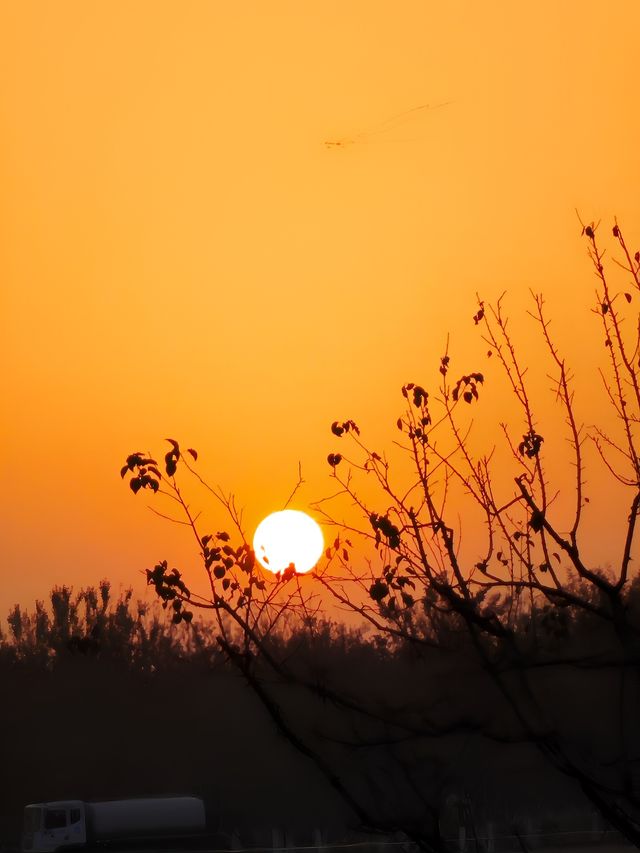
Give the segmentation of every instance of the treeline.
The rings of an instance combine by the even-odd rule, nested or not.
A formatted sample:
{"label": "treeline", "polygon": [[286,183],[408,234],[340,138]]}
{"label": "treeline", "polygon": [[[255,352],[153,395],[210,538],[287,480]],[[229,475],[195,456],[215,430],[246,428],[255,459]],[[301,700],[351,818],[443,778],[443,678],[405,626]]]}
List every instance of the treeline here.
{"label": "treeline", "polygon": [[[303,834],[318,826],[339,836],[358,821],[318,771],[283,737],[252,689],[216,644],[214,626],[201,619],[175,626],[163,610],[135,601],[130,590],[115,597],[105,580],[95,589],[54,588],[48,600],[29,610],[16,605],[9,614],[0,649],[2,759],[0,777],[4,814],[18,815],[26,802],[71,798],[92,799],[191,792],[206,798],[211,825],[228,834],[237,827],[244,837],[272,826],[297,827]],[[577,786],[547,765],[523,735],[518,719],[510,714],[458,619],[434,600],[400,624],[397,639],[383,638],[372,628],[348,629],[342,624],[303,616],[277,625],[267,639],[268,651],[285,669],[275,673],[264,660],[255,659],[252,671],[279,711],[331,765],[352,790],[380,813],[403,817],[404,824],[436,819],[451,830],[457,820],[479,826],[490,819],[507,828],[552,804],[589,811]],[[494,601],[494,607],[511,608],[525,645],[530,643],[532,670],[511,672],[508,656],[502,661],[506,678],[527,679],[527,688],[552,701],[554,729],[568,732],[578,746],[589,742],[594,762],[614,754],[626,714],[635,726],[637,708],[637,677],[628,689],[622,709],[618,700],[621,670],[637,669],[639,658],[620,660],[615,632],[588,611],[522,599]],[[628,610],[640,613],[639,584],[635,580],[625,597]]]}
{"label": "treeline", "polygon": [[[73,588],[65,585],[53,587],[47,601],[37,600],[32,610],[15,603],[7,616],[5,631],[0,624],[0,661],[3,666],[12,663],[43,665],[52,670],[67,657],[79,655],[91,658],[117,660],[134,670],[171,667],[177,663],[196,662],[219,666],[227,660],[215,642],[216,626],[202,617],[191,624],[175,625],[159,604],[134,599],[130,588],[114,597],[110,582],[105,579],[96,587],[87,587],[74,594]],[[350,651],[367,649],[390,660],[417,653],[413,638],[432,642],[434,648],[453,650],[469,645],[467,634],[462,628],[460,615],[446,608],[438,595],[425,596],[419,609],[397,613],[397,634],[379,633],[364,619],[360,627],[347,627],[344,623],[316,617],[284,615],[272,631],[267,642],[272,649],[290,655],[291,650],[313,640],[315,649]],[[576,654],[586,657],[590,650],[602,652],[618,644],[614,626],[594,617],[587,607],[572,607],[539,597],[535,599],[517,592],[512,596],[496,596],[485,604],[497,615],[508,614],[522,643],[530,646],[537,659],[546,652],[554,660]],[[574,579],[564,588],[597,608],[607,607],[608,601],[596,589]],[[623,603],[628,614],[640,624],[640,576],[628,583]],[[233,634],[233,624],[226,629]]]}
{"label": "treeline", "polygon": [[173,625],[162,610],[143,601],[134,601],[132,589],[128,589],[114,597],[109,580],[104,580],[96,587],[87,587],[74,594],[73,588],[65,585],[53,587],[48,602],[39,599],[31,611],[16,603],[7,616],[8,633],[0,636],[0,651],[4,665],[10,662],[41,665],[51,670],[68,656],[81,655],[91,658],[117,660],[134,669],[172,665],[186,656],[193,658],[206,644],[204,626],[199,625],[190,632]]}

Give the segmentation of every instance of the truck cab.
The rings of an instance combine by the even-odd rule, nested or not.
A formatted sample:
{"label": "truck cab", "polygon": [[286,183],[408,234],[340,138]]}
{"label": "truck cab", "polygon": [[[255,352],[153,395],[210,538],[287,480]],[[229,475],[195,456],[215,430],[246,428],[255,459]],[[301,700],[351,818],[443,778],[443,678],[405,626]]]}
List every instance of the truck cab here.
{"label": "truck cab", "polygon": [[78,800],[69,800],[26,805],[24,812],[24,820],[22,840],[22,852],[27,853],[51,853],[62,848],[82,846],[86,843],[86,831],[85,804]]}

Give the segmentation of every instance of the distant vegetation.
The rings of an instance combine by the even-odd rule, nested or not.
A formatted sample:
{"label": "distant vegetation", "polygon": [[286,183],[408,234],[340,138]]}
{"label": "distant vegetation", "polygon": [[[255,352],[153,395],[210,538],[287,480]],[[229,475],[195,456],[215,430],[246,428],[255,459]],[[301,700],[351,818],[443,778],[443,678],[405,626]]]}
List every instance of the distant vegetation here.
{"label": "distant vegetation", "polygon": [[29,610],[16,604],[7,616],[8,636],[2,639],[3,664],[13,661],[22,665],[37,664],[53,671],[63,660],[76,655],[103,660],[118,661],[130,668],[143,671],[161,667],[170,661],[174,663],[193,651],[193,647],[199,643],[199,629],[188,633],[173,625],[156,609],[141,601],[133,602],[131,589],[114,598],[109,580],[103,580],[97,588],[89,587],[74,594],[73,588],[64,585],[52,588],[47,603],[43,600],[36,601],[34,610]]}
{"label": "distant vegetation", "polygon": [[[0,675],[4,697],[0,707],[0,730],[6,733],[0,775],[4,814],[17,813],[26,802],[72,797],[89,799],[183,792],[200,794],[206,799],[213,827],[228,835],[235,828],[248,840],[272,826],[287,827],[307,836],[317,826],[336,837],[361,824],[310,761],[305,760],[271,725],[260,702],[217,642],[213,626],[195,618],[190,625],[172,623],[165,612],[134,601],[130,590],[114,598],[107,580],[75,594],[68,586],[57,587],[31,611],[16,605],[7,617],[8,632],[0,642]],[[533,814],[566,828],[572,809],[581,809],[581,829],[592,821],[577,789],[545,764],[521,735],[519,724],[507,712],[456,613],[441,613],[430,624],[431,645],[418,649],[383,632],[348,630],[342,625],[313,619],[284,622],[265,640],[265,652],[287,663],[293,679],[277,685],[259,661],[255,672],[269,685],[277,707],[329,757],[344,783],[377,809],[380,819],[415,824],[437,820],[444,834],[456,832],[459,821],[481,834],[490,819],[502,833],[527,826]],[[560,677],[541,668],[538,686],[553,693],[557,724],[581,737],[596,737],[594,752],[608,748],[616,720],[607,719],[612,672],[600,656],[590,668],[568,666]],[[560,651],[569,661],[575,652],[603,651],[602,627],[596,617],[580,608],[556,610],[546,605],[521,614],[521,630],[553,660]],[[367,707],[370,719],[333,702],[333,693]],[[636,581],[628,589],[627,606],[640,616],[640,587]],[[400,737],[387,721],[392,716],[399,727],[414,728],[416,737]],[[319,705],[304,685],[312,683],[325,698]]]}

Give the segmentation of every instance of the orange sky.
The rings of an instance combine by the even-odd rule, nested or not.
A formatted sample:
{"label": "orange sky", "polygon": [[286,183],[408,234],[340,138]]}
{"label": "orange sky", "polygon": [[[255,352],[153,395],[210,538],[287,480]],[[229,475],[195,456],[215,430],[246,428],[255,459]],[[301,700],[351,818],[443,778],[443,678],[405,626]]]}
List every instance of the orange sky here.
{"label": "orange sky", "polygon": [[[608,223],[617,214],[635,245],[640,243],[640,125],[637,53],[640,7],[637,2],[385,2],[371,0],[283,2],[49,2],[22,0],[0,5],[0,225],[2,449],[0,617],[12,603],[44,597],[54,583],[91,584],[106,576],[125,586],[162,556],[187,568],[196,558],[182,531],[159,520],[121,484],[117,470],[132,449],[160,451],[168,434],[200,450],[202,474],[239,496],[249,529],[267,512],[281,507],[296,481],[298,459],[306,481],[297,507],[331,492],[326,455],[335,448],[327,426],[336,418],[354,417],[380,445],[392,442],[403,381],[433,382],[447,332],[459,371],[487,368],[471,321],[477,289],[489,299],[507,288],[514,315],[523,314],[528,289],[544,290],[564,348],[594,382],[593,321],[587,309],[594,284],[574,212]],[[592,542],[594,559],[606,560],[612,544],[600,535]],[[532,331],[524,326],[523,349],[535,360]],[[385,121],[423,104],[447,104]],[[325,140],[352,140],[351,144],[327,149]],[[596,491],[601,472],[594,465],[589,480]],[[215,510],[203,494],[196,496],[206,512]]]}

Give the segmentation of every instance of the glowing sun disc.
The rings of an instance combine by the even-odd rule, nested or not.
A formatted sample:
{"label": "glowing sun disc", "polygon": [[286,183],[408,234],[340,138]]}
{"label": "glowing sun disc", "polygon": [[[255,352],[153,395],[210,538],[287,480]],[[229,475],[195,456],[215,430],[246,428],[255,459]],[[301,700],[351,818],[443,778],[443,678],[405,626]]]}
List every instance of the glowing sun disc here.
{"label": "glowing sun disc", "polygon": [[285,570],[290,564],[294,564],[296,572],[305,573],[313,569],[323,553],[324,543],[322,532],[318,524],[306,513],[296,510],[283,510],[269,515],[258,525],[254,534],[253,546],[256,557],[263,567],[274,573]]}

